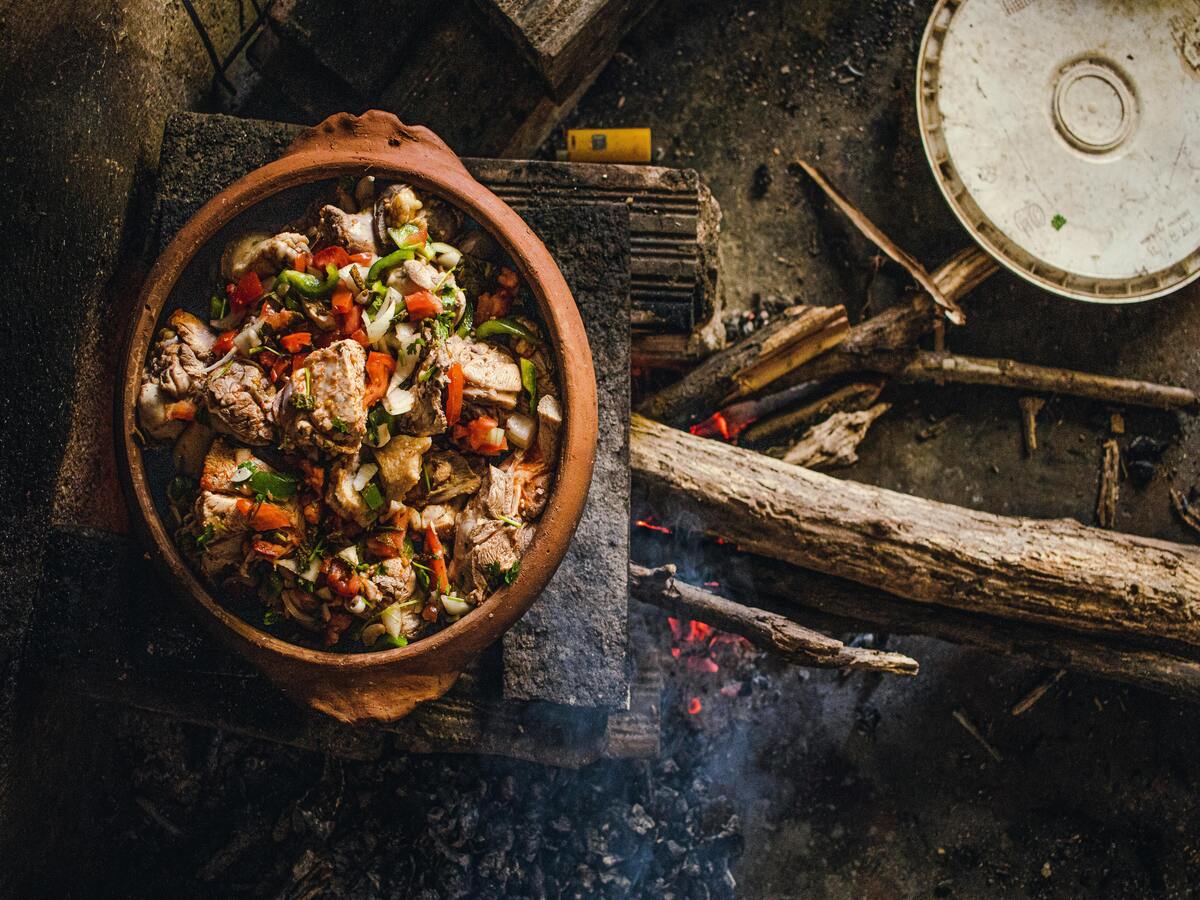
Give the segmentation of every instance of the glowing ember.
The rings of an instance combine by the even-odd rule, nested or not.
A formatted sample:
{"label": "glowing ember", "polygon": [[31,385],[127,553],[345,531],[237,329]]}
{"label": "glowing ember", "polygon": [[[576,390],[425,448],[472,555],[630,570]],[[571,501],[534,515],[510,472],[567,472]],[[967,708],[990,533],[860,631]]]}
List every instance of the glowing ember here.
{"label": "glowing ember", "polygon": [[692,697],[688,705],[688,711],[689,715],[696,715],[702,711],[702,704],[699,697]]}
{"label": "glowing ember", "polygon": [[639,519],[634,522],[639,527],[665,534],[672,534],[671,529],[665,526],[657,524],[653,522],[653,517],[650,519]]}
{"label": "glowing ember", "polygon": [[719,437],[728,442],[737,432],[732,432],[724,415],[720,412],[716,412],[707,419],[689,426],[689,432],[694,435],[709,438]]}

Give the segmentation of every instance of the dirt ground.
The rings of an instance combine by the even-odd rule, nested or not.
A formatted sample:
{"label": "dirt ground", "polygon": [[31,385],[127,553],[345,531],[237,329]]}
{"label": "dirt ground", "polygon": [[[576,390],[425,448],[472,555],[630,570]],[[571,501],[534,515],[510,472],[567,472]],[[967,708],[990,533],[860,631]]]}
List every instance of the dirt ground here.
{"label": "dirt ground", "polygon": [[[388,755],[381,762],[341,762],[132,712],[60,700],[37,711],[39,753],[71,760],[44,809],[49,843],[25,847],[45,871],[75,878],[59,892],[75,896],[337,896],[1010,897],[1184,897],[1200,882],[1194,706],[1069,673],[1028,713],[1014,718],[1009,709],[1048,673],[924,638],[869,638],[919,658],[923,672],[915,681],[796,671],[733,644],[720,650],[716,672],[672,657],[668,623],[654,614],[667,676],[662,759],[647,763],[605,763],[574,773],[485,758]],[[918,42],[932,3],[752,2],[663,0],[626,41],[567,125],[652,127],[658,163],[697,168],[722,203],[722,277],[730,311],[770,309],[792,302],[845,303],[853,315],[891,303],[907,285],[894,267],[873,265],[874,250],[814,193],[790,163],[799,155],[818,164],[891,235],[930,267],[970,243],[933,184],[914,125],[913,85]],[[893,404],[844,476],[995,512],[1093,520],[1100,451],[1111,411],[1097,404],[1051,400],[1041,417],[1041,452],[1023,456],[1015,395],[997,390],[891,387]],[[952,350],[1167,380],[1200,390],[1200,290],[1135,307],[1103,308],[1057,299],[1000,273],[968,298],[969,324],[947,336]],[[1123,484],[1117,526],[1132,532],[1190,541],[1168,509],[1168,478],[1185,487],[1197,480],[1195,419],[1126,411],[1127,431],[1171,440],[1157,477],[1144,490]],[[57,423],[70,415],[61,397],[51,408]],[[78,164],[97,163],[105,151],[92,148]],[[936,422],[936,436],[916,439]]]}

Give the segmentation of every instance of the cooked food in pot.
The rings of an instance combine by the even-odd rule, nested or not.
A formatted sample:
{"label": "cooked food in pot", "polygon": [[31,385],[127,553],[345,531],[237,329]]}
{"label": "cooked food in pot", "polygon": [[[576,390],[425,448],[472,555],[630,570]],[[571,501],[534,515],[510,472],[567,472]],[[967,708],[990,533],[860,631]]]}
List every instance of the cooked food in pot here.
{"label": "cooked food in pot", "polygon": [[276,233],[249,233],[231,240],[220,259],[221,284],[209,303],[208,323],[183,310],[173,311],[150,352],[138,401],[140,429],[150,440],[171,441],[176,474],[167,495],[180,520],[177,541],[184,553],[233,603],[258,602],[264,627],[295,640],[308,631],[325,647],[378,650],[402,646],[470,613],[517,576],[554,482],[563,414],[552,355],[515,272],[463,250],[495,245],[452,205],[402,184],[378,185],[370,177],[339,185],[333,198],[313,204],[305,219]]}

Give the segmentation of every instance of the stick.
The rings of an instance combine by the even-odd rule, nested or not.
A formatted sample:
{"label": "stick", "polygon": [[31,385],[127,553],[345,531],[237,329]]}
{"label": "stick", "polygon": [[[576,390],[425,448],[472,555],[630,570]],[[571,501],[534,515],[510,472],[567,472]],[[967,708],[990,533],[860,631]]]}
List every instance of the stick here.
{"label": "stick", "polygon": [[883,382],[855,382],[841,387],[824,397],[794,410],[762,419],[745,430],[742,437],[743,444],[765,444],[783,435],[793,433],[799,429],[811,426],[838,412],[853,412],[869,407],[875,403],[883,389]]}
{"label": "stick", "polygon": [[745,550],[850,579],[907,598],[1029,622],[1041,622],[1077,632],[1170,640],[1200,647],[1200,548],[1091,528],[1070,520],[1037,520],[994,515],[823,475],[743,449],[693,436],[634,415],[631,425],[630,462],[633,478],[645,490],[693,514]]}
{"label": "stick", "polygon": [[745,637],[758,647],[775,653],[791,663],[808,667],[879,671],[897,675],[915,676],[920,668],[917,661],[903,654],[847,646],[840,641],[804,627],[781,615],[745,606],[675,579],[676,566],[670,565],[652,569],[635,564],[630,564],[630,594],[642,601]]}
{"label": "stick", "polygon": [[952,713],[953,716],[959,723],[988,753],[997,763],[1003,762],[1002,756],[986,739],[962,709],[955,709]]}
{"label": "stick", "polygon": [[1042,699],[1049,690],[1066,675],[1066,670],[1061,668],[1044,679],[1012,707],[1011,715],[1015,717],[1022,715],[1027,712]]}
{"label": "stick", "polygon": [[1031,456],[1037,451],[1037,434],[1036,429],[1037,415],[1044,406],[1046,401],[1042,398],[1036,397],[1021,397],[1018,402],[1021,411],[1022,431],[1025,448],[1027,455]]}
{"label": "stick", "polygon": [[900,247],[830,183],[820,171],[803,160],[797,160],[798,164],[840,209],[860,231],[890,258],[902,266],[925,290],[938,306],[942,307],[948,320],[958,325],[965,325],[965,315],[955,301],[944,293],[941,288],[918,261]]}
{"label": "stick", "polygon": [[1100,528],[1113,528],[1116,520],[1116,508],[1118,499],[1120,458],[1119,447],[1116,440],[1110,438],[1104,442],[1100,486],[1098,494],[1096,518]]}
{"label": "stick", "polygon": [[849,333],[850,328],[844,307],[840,305],[832,308],[808,308],[799,316],[764,341],[755,360],[732,375],[733,390],[720,401],[724,405],[753,393],[784,376],[789,372],[842,342]]}
{"label": "stick", "polygon": [[864,439],[873,422],[890,409],[891,404],[880,403],[866,410],[836,413],[808,430],[799,441],[788,450],[783,457],[783,462],[812,469],[821,469],[853,465],[857,460],[857,448]]}

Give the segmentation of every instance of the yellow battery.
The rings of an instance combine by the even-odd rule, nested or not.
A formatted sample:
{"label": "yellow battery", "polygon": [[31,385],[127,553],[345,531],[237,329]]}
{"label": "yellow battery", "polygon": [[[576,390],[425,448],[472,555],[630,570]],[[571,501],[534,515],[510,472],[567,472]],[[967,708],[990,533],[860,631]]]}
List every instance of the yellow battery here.
{"label": "yellow battery", "polygon": [[649,163],[651,158],[651,130],[647,128],[626,128],[622,129],[570,129],[567,133],[567,158],[574,162],[642,163]]}

